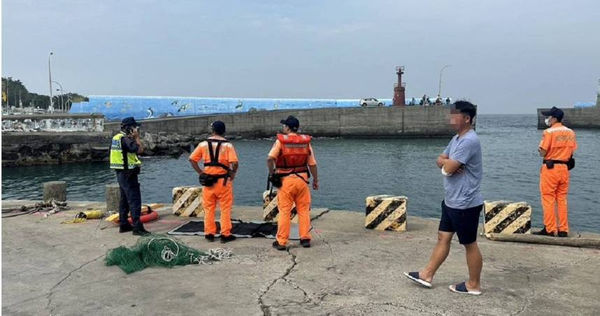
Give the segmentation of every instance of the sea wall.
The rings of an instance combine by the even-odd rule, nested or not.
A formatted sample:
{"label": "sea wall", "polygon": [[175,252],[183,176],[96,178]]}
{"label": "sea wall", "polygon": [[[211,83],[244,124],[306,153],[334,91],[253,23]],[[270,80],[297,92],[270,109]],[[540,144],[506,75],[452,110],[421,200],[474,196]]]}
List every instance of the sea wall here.
{"label": "sea wall", "polygon": [[[281,128],[280,120],[290,115],[298,116],[303,131],[317,137],[361,137],[365,138],[400,137],[447,137],[454,133],[448,122],[449,108],[439,106],[429,107],[407,107],[339,108],[298,110],[256,111],[245,113],[151,119],[142,121],[142,141],[145,147],[144,156],[158,156],[163,155],[178,156],[190,150],[209,135],[211,122],[222,119],[227,125],[227,136],[231,138],[262,138],[274,136]],[[108,160],[110,139],[120,128],[120,122],[103,122],[103,132],[71,132],[60,129],[52,132],[34,131],[30,129],[26,132],[3,131],[2,154],[2,166],[15,166]],[[28,121],[27,126],[32,126],[34,119]],[[61,118],[60,121],[70,122],[68,118]],[[67,123],[62,129],[72,128]]]}
{"label": "sea wall", "polygon": [[[300,121],[302,131],[317,137],[427,137],[441,137],[455,134],[448,122],[449,108],[441,106],[432,106],[428,107],[408,107],[336,108],[301,110],[256,111],[247,113],[207,115],[201,116],[153,119],[144,120],[142,124],[142,132],[156,134],[175,134],[189,136],[205,135],[209,133],[211,121],[222,120],[227,124],[227,136],[235,138],[257,138],[270,137],[276,134],[281,128],[280,120],[290,115],[296,116]],[[116,122],[105,123],[105,131],[117,132],[121,125]]]}
{"label": "sea wall", "polygon": [[[564,112],[563,123],[567,126],[571,128],[579,128],[600,129],[600,106],[594,106],[596,107],[580,108],[561,108]],[[544,122],[545,117],[540,112],[550,110],[547,108],[541,108],[537,109],[538,119],[538,129],[543,129],[547,128]]]}
{"label": "sea wall", "polygon": [[108,156],[111,135],[109,133],[97,132],[39,132],[35,133],[27,132],[18,132],[14,133],[3,133],[2,138],[2,166],[19,166],[49,164],[57,164],[71,162],[105,161]]}

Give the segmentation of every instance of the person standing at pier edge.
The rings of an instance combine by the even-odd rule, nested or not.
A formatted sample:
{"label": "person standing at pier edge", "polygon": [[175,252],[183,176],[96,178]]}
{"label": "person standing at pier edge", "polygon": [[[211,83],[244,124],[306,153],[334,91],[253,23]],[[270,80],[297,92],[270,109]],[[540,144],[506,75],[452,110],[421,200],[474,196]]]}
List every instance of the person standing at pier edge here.
{"label": "person standing at pier edge", "polygon": [[[217,230],[215,219],[215,211],[218,202],[221,210],[220,221],[220,225],[221,243],[226,243],[237,239],[232,233],[231,212],[234,198],[233,191],[233,183],[238,167],[238,158],[233,145],[224,137],[226,130],[225,122],[219,121],[214,121],[211,125],[212,134],[207,140],[200,143],[189,157],[190,162],[195,171],[199,174],[199,180],[203,187],[202,193],[203,205],[205,211],[204,222],[204,226],[205,238],[210,242],[214,241]],[[200,168],[198,164],[200,161],[204,161],[204,169]]]}
{"label": "person standing at pier edge", "polygon": [[[140,185],[138,180],[138,176],[140,172],[141,162],[137,155],[142,153],[144,149],[139,136],[139,125],[132,116],[122,119],[121,127],[121,131],[112,138],[112,142],[110,148],[110,168],[116,170],[117,179],[120,187],[120,200],[119,209],[120,233],[132,231],[134,235],[145,235],[150,233],[145,228],[140,220],[141,212],[141,198]],[[131,215],[133,226],[129,223],[128,218],[129,212]]]}
{"label": "person standing at pier edge", "polygon": [[277,194],[279,215],[276,239],[272,246],[278,250],[286,250],[290,230],[292,209],[295,203],[298,217],[300,244],[306,248],[310,247],[310,209],[311,197],[308,185],[311,174],[313,178],[312,188],[317,191],[319,187],[318,180],[317,165],[311,143],[311,136],[303,134],[296,134],[300,125],[298,119],[290,115],[285,120],[281,120],[283,134],[278,134],[277,138],[268,155],[267,164],[269,175],[269,179],[278,190]]}
{"label": "person standing at pier edge", "polygon": [[457,234],[459,241],[466,249],[466,259],[470,278],[465,282],[449,286],[450,290],[454,292],[475,295],[481,295],[480,278],[482,267],[482,257],[476,241],[479,220],[481,211],[483,207],[483,199],[479,189],[482,177],[482,155],[480,143],[477,135],[473,129],[473,120],[476,115],[476,109],[474,105],[465,101],[456,101],[451,108],[450,123],[458,133],[452,139],[444,151],[437,159],[437,164],[444,176],[445,197],[441,205],[442,213],[438,231],[438,241],[425,268],[417,272],[404,272],[405,276],[424,287],[431,288],[431,283],[435,273],[448,256],[453,235]]}
{"label": "person standing at pier edge", "polygon": [[[543,157],[543,164],[540,171],[540,187],[543,211],[543,216],[544,228],[540,231],[533,233],[539,235],[546,235],[562,237],[567,237],[569,232],[568,219],[567,199],[569,184],[569,170],[573,167],[570,164],[574,152],[577,148],[576,137],[574,132],[561,123],[564,115],[563,111],[555,107],[547,111],[541,113],[546,116],[545,123],[550,127],[543,131],[543,136],[538,149],[541,157]],[[555,213],[556,207],[558,210],[558,226]]]}

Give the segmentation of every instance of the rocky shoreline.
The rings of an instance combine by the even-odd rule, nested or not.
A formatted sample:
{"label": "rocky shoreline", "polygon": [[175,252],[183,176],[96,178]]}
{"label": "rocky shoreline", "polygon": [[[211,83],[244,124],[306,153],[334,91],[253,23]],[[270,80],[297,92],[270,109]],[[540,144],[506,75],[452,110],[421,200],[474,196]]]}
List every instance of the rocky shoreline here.
{"label": "rocky shoreline", "polygon": [[[26,166],[83,162],[95,162],[108,161],[109,153],[109,146],[112,135],[108,133],[92,133],[71,132],[67,133],[3,133],[2,154],[2,167]],[[142,142],[145,147],[145,152],[140,156],[170,156],[175,158],[192,151],[199,143],[207,138],[209,134],[194,135],[170,134],[165,132],[153,133],[142,133]]]}

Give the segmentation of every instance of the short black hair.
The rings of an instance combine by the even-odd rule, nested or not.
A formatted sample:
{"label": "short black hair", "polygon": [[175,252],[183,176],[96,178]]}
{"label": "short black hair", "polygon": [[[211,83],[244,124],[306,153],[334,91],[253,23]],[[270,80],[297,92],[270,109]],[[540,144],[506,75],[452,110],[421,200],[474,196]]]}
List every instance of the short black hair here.
{"label": "short black hair", "polygon": [[461,100],[454,102],[453,108],[460,112],[460,113],[468,115],[470,118],[470,122],[472,125],[474,119],[476,115],[476,105],[475,105],[470,102],[462,100]]}
{"label": "short black hair", "polygon": [[224,122],[220,121],[213,121],[215,122],[211,123],[211,131],[220,136],[222,136],[224,135],[226,131],[226,127]]}

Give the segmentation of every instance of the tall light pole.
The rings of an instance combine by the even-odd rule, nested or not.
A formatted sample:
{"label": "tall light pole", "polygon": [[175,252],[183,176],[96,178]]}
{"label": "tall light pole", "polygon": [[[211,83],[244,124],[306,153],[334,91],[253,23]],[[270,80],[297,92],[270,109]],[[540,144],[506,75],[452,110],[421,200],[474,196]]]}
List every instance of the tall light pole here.
{"label": "tall light pole", "polygon": [[438,96],[439,97],[441,98],[441,92],[442,80],[442,76],[443,70],[451,66],[449,65],[445,65],[445,66],[441,68],[440,73],[439,81]]}
{"label": "tall light pole", "polygon": [[64,94],[62,85],[58,82],[56,81],[52,81],[52,83],[54,83],[58,85],[59,85],[60,89],[55,90],[61,92],[60,99],[61,97],[61,104],[60,108],[64,113],[64,109],[65,111],[63,100],[62,102],[63,94]]}
{"label": "tall light pole", "polygon": [[52,87],[51,68],[50,59],[53,54],[53,52],[50,52],[48,58],[49,79],[50,101],[50,106],[48,110],[50,110],[52,113],[54,109],[53,107]]}

